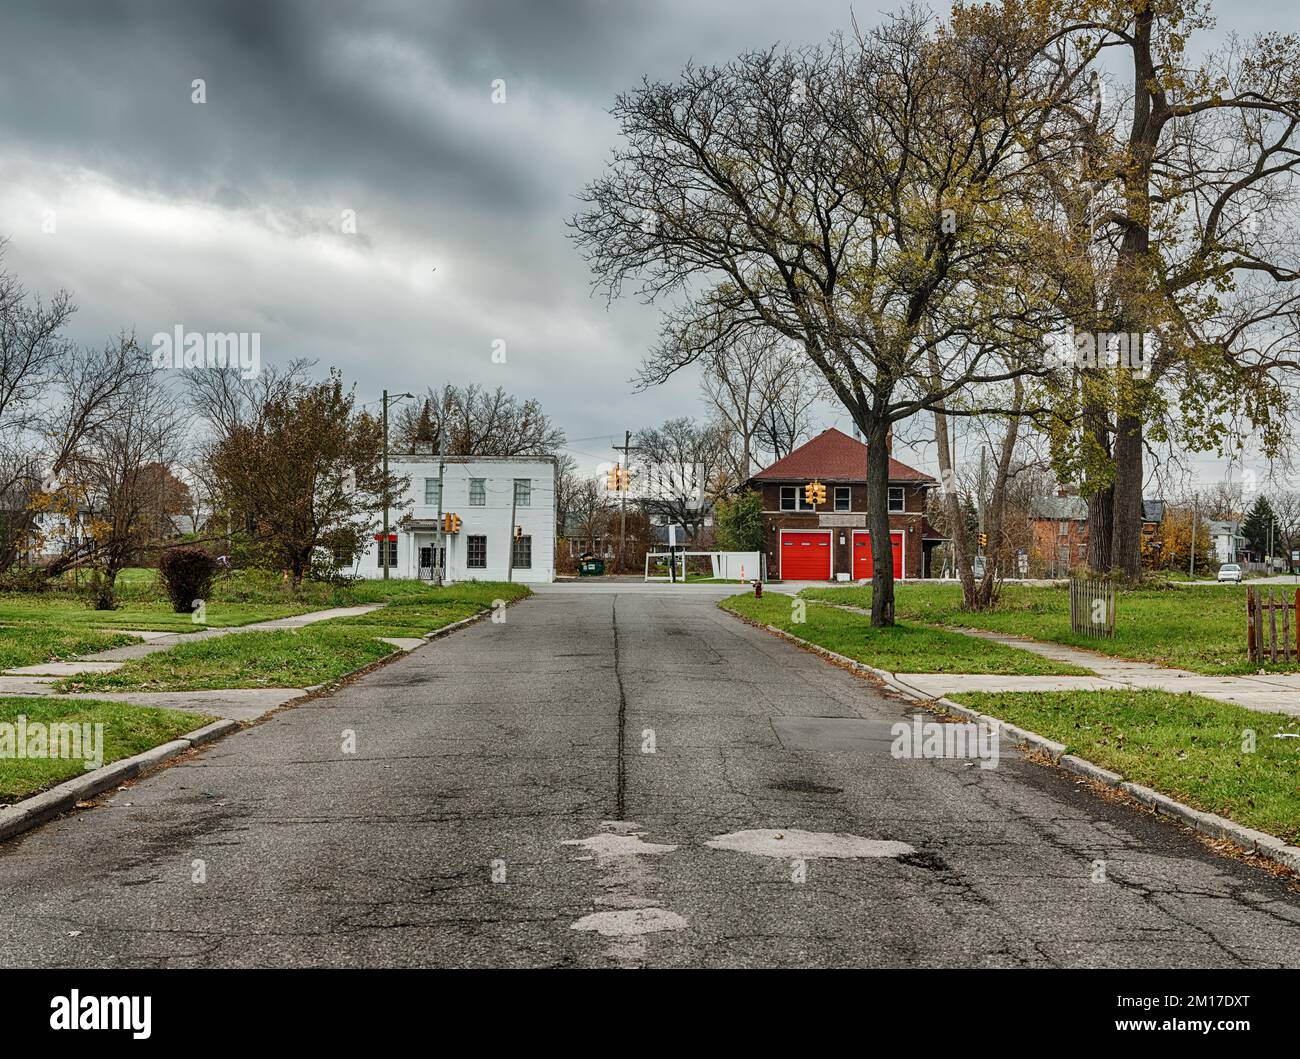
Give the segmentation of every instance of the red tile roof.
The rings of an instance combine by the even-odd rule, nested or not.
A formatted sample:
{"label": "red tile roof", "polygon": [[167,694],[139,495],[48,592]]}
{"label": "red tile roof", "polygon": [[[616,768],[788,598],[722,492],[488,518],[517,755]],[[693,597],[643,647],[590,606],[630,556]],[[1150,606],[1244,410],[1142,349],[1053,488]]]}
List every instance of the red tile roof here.
{"label": "red tile roof", "polygon": [[[866,445],[834,428],[826,430],[772,465],[754,475],[751,481],[810,481],[815,479],[825,482],[866,482]],[[890,482],[935,483],[934,477],[899,462],[891,457],[889,461],[889,478]]]}

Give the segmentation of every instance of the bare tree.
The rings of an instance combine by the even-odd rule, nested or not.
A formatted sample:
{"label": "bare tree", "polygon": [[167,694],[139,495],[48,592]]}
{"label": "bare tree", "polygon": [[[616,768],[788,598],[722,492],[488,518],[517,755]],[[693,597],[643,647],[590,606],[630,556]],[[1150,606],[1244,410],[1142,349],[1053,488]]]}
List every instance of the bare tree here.
{"label": "bare tree", "polygon": [[[796,344],[858,426],[867,442],[868,517],[873,547],[872,624],[893,624],[894,599],[888,513],[886,437],[893,423],[945,403],[967,387],[1038,371],[1041,363],[1009,366],[998,342],[949,343],[958,334],[994,336],[1009,317],[1026,321],[1051,297],[1032,268],[1039,225],[1030,202],[1014,192],[1041,160],[1023,147],[1060,137],[1059,101],[1080,89],[1074,68],[1044,59],[1044,28],[1021,8],[1011,4],[961,11],[942,34],[920,10],[912,9],[852,43],[836,37],[826,48],[751,53],[722,67],[688,67],[677,83],[648,82],[618,99],[613,111],[628,146],[616,153],[609,174],[585,188],[586,209],[571,222],[599,282],[612,298],[631,282],[646,298],[683,297],[654,356],[662,379],[687,362],[672,339],[688,321],[721,312],[735,323],[771,328]],[[987,297],[981,292],[990,283],[1014,297]],[[938,372],[931,371],[930,352],[939,352]]]}
{"label": "bare tree", "polygon": [[684,525],[693,536],[697,533],[715,493],[715,482],[723,460],[724,440],[715,424],[702,425],[687,416],[667,420],[661,427],[642,430],[633,437],[639,459],[634,466],[632,484],[648,514],[666,523]]}
{"label": "bare tree", "polygon": [[77,564],[90,566],[97,574],[97,607],[110,610],[115,604],[115,586],[118,573],[154,550],[169,533],[159,522],[160,489],[176,460],[184,430],[183,414],[171,392],[154,373],[139,379],[130,391],[114,402],[112,414],[91,421],[65,463],[60,488],[65,494],[79,498],[81,521],[88,531],[89,546]]}
{"label": "bare tree", "polygon": [[403,406],[394,415],[391,427],[394,446],[409,451],[434,451],[444,431],[447,455],[464,456],[492,455],[497,456],[552,455],[564,445],[564,432],[552,424],[535,399],[520,401],[500,387],[490,392],[474,383],[462,388],[446,383],[440,390],[430,388],[423,399],[414,406]]}

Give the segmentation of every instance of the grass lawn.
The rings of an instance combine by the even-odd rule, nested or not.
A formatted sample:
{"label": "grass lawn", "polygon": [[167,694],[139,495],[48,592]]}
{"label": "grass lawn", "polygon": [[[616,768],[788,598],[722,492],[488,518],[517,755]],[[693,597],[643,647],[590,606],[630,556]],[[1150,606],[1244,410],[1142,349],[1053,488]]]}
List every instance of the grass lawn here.
{"label": "grass lawn", "polygon": [[[1067,588],[1005,585],[996,611],[973,613],[960,610],[961,590],[957,584],[902,584],[896,585],[896,617],[902,621],[977,628],[1010,633],[1091,649],[1111,656],[1169,666],[1209,675],[1256,673],[1260,668],[1275,672],[1300,671],[1300,662],[1255,665],[1246,659],[1245,587],[1241,586],[1176,586],[1119,592],[1117,603],[1116,635],[1112,641],[1075,635],[1070,631]],[[871,586],[841,588],[809,588],[799,593],[806,598],[870,607]]]}
{"label": "grass lawn", "polygon": [[920,624],[902,623],[886,629],[872,629],[867,616],[816,604],[807,604],[804,623],[792,621],[794,597],[772,592],[759,600],[747,593],[722,600],[720,605],[746,618],[768,624],[856,660],[891,672],[1044,675],[1091,675],[1088,670],[1055,662],[1031,653]]}
{"label": "grass lawn", "polygon": [[[1300,734],[1300,720],[1284,715],[1267,714],[1193,695],[1153,691],[1093,691],[1040,693],[959,693],[948,696],[955,701],[1065,744],[1071,752],[1193,806],[1277,836],[1293,844],[1300,843],[1300,738],[1273,738],[1278,733]],[[1243,752],[1244,732],[1255,732],[1255,751]]]}
{"label": "grass lawn", "polygon": [[293,601],[274,603],[237,603],[209,602],[206,607],[206,623],[195,623],[190,613],[175,613],[169,603],[158,601],[129,601],[117,609],[101,611],[90,608],[80,598],[58,593],[44,595],[0,594],[0,624],[37,623],[68,629],[131,629],[188,633],[207,627],[230,627],[299,614],[319,608],[312,604]]}
{"label": "grass lawn", "polygon": [[[38,697],[0,697],[0,721],[16,727],[19,715],[25,716],[28,724],[75,723],[103,724],[102,763],[106,764],[139,753],[193,731],[215,719],[207,716],[178,711],[134,706],[126,703],[89,700],[56,700]],[[39,792],[85,771],[85,758],[22,758],[15,756],[0,756],[0,803],[10,803]],[[6,745],[0,735],[0,749]]]}
{"label": "grass lawn", "polygon": [[79,693],[90,691],[162,691],[273,687],[296,688],[330,682],[393,652],[393,646],[379,641],[378,636],[417,637],[487,609],[497,600],[514,600],[530,594],[525,586],[484,582],[434,588],[426,584],[405,583],[416,587],[392,593],[393,603],[368,614],[325,621],[298,629],[243,632],[186,643],[126,663],[117,672],[69,677],[55,685],[61,690]]}
{"label": "grass lawn", "polygon": [[402,637],[419,637],[453,623],[471,617],[484,609],[480,604],[465,600],[442,600],[427,603],[391,604],[368,614],[328,621],[326,625],[373,636]]}
{"label": "grass lawn", "polygon": [[66,630],[37,623],[21,623],[10,625],[0,625],[0,670],[66,659],[76,655],[105,650],[135,642],[135,638],[123,634],[91,629]]}
{"label": "grass lawn", "polygon": [[394,649],[364,632],[352,632],[319,624],[298,630],[255,631],[184,643],[127,663],[113,673],[87,674],[63,679],[55,685],[60,691],[80,693],[97,691],[164,691],[270,687],[299,688],[327,682],[383,657]]}

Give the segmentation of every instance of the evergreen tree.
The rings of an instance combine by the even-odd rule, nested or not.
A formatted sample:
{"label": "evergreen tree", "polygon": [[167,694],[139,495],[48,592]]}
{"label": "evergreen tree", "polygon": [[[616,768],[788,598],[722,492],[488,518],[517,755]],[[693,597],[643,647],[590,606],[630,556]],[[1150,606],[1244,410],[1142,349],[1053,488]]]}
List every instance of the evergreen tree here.
{"label": "evergreen tree", "polygon": [[[1266,497],[1262,495],[1257,499],[1247,515],[1241,530],[1252,551],[1262,556],[1267,553],[1270,530],[1270,524],[1276,519],[1273,510]],[[1274,544],[1277,539],[1276,530],[1274,530]]]}

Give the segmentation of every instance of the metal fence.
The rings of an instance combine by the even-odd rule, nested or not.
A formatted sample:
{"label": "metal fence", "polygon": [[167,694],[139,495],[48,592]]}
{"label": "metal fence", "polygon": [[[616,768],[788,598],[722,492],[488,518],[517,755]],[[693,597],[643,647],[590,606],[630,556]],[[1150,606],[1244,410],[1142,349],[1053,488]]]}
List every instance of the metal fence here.
{"label": "metal fence", "polygon": [[1073,576],[1069,582],[1071,630],[1077,634],[1101,638],[1113,638],[1115,633],[1116,609],[1116,595],[1114,583],[1105,579]]}
{"label": "metal fence", "polygon": [[1256,662],[1291,661],[1293,657],[1300,659],[1300,589],[1295,589],[1294,599],[1288,599],[1286,591],[1248,586],[1246,594],[1247,606],[1247,643],[1249,660]]}

